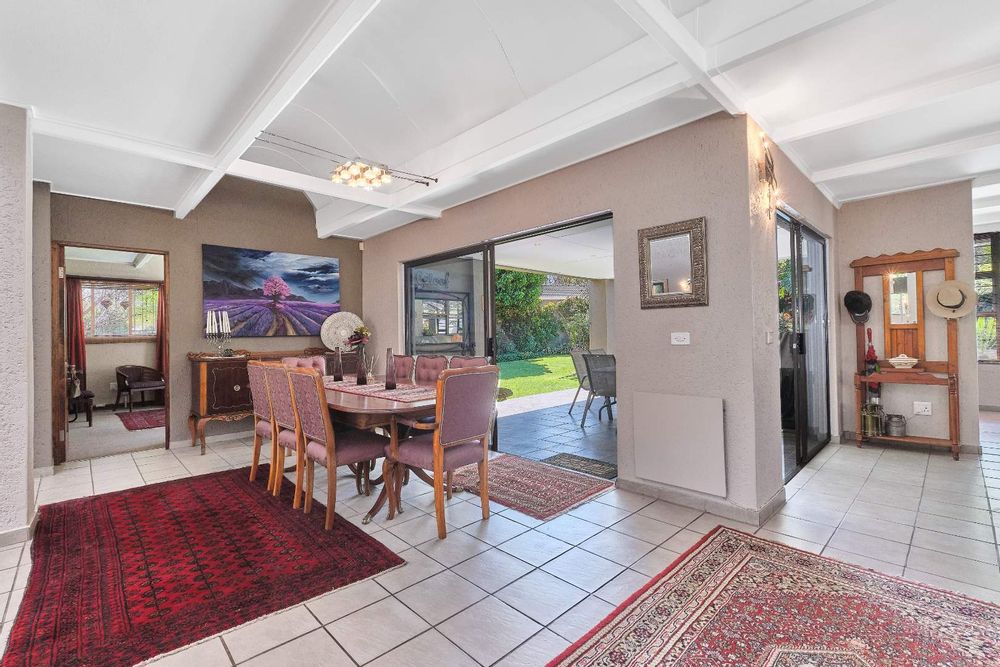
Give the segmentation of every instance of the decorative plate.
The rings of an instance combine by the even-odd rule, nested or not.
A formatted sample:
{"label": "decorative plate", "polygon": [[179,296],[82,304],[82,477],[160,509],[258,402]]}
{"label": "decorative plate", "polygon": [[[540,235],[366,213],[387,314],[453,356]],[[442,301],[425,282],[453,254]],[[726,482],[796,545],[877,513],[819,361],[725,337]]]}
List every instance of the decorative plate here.
{"label": "decorative plate", "polygon": [[328,349],[334,350],[338,347],[345,351],[348,347],[347,342],[356,328],[363,325],[361,318],[351,312],[338,312],[328,317],[323,323],[320,334],[322,342]]}

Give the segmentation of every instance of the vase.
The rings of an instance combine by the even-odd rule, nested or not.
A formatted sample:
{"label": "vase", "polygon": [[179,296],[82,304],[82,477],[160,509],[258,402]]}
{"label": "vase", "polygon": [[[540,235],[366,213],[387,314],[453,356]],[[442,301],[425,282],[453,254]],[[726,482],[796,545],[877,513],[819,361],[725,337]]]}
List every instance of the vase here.
{"label": "vase", "polygon": [[365,349],[364,345],[359,345],[357,348],[357,355],[356,378],[357,385],[368,385],[368,377],[367,362],[365,354]]}
{"label": "vase", "polygon": [[332,375],[335,382],[343,381],[343,368],[342,353],[340,347],[336,347],[335,354],[333,361]]}
{"label": "vase", "polygon": [[396,388],[396,377],[394,355],[391,347],[387,349],[386,356],[385,387],[388,391]]}

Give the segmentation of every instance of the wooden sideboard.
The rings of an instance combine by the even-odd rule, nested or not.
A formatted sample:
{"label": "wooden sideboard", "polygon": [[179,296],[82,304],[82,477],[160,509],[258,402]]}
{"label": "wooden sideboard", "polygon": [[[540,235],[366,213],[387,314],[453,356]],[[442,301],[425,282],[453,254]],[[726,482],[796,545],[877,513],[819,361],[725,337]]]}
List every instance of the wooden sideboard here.
{"label": "wooden sideboard", "polygon": [[[308,348],[304,350],[284,351],[261,351],[235,350],[235,357],[221,357],[208,353],[189,353],[188,358],[191,364],[191,408],[188,424],[192,440],[192,446],[196,446],[200,440],[202,455],[206,450],[205,428],[210,421],[233,422],[253,417],[252,402],[247,367],[247,360],[277,361],[284,357],[325,355],[331,363],[333,354],[324,348]],[[342,355],[345,372],[352,372],[356,366],[356,355],[352,352],[346,352]]]}

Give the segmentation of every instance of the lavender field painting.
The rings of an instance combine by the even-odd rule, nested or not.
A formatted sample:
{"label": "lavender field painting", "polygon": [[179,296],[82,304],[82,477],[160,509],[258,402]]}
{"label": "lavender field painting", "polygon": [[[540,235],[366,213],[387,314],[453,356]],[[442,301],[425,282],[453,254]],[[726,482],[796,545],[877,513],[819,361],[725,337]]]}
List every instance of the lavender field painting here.
{"label": "lavender field painting", "polygon": [[323,322],[330,315],[340,310],[340,289],[339,260],[334,258],[208,245],[203,245],[203,323],[208,310],[224,310],[228,312],[233,337],[312,336],[318,336]]}

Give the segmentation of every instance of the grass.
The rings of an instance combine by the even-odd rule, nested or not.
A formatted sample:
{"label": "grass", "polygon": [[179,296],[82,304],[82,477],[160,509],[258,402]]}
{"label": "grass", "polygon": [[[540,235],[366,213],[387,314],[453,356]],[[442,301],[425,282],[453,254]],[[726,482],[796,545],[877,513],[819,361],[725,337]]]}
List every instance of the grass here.
{"label": "grass", "polygon": [[572,359],[569,355],[556,355],[532,359],[500,362],[501,374],[500,386],[513,392],[512,398],[545,393],[574,388],[578,386]]}

